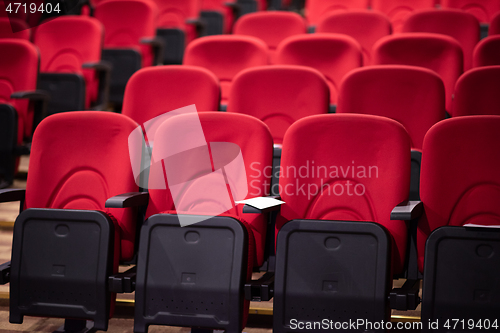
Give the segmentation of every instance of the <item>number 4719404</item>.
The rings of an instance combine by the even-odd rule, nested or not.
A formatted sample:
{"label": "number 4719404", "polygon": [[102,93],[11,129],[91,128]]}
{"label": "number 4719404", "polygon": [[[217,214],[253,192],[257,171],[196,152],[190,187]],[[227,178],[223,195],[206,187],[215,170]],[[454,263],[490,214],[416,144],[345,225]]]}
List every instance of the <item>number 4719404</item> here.
{"label": "number 4719404", "polygon": [[33,14],[37,12],[44,13],[44,12],[49,13],[55,12],[60,14],[59,2],[54,6],[50,3],[41,3],[39,6],[35,3],[9,3],[7,7],[6,6],[6,11],[10,13],[23,13],[27,14],[28,12]]}

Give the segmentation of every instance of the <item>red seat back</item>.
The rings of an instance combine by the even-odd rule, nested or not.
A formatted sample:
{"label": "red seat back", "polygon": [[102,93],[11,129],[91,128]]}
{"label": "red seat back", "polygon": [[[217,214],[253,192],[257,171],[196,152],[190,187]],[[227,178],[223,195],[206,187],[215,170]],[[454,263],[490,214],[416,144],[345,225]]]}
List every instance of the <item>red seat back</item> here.
{"label": "red seat back", "polygon": [[201,2],[198,0],[154,0],[159,10],[158,27],[163,28],[174,28],[181,29],[186,35],[186,41],[189,42],[193,40],[197,36],[196,27],[193,25],[185,23],[188,19],[197,19],[200,15]]}
{"label": "red seat back", "polygon": [[400,32],[404,23],[410,14],[414,11],[419,9],[434,8],[436,0],[371,0],[371,6],[373,10],[379,11],[387,15],[390,19],[392,24],[393,30],[396,33]]}
{"label": "red seat back", "polygon": [[341,34],[309,34],[290,37],[283,41],[278,48],[276,56],[276,63],[286,65],[298,65],[311,67],[317,69],[326,77],[330,90],[330,103],[336,105],[339,86],[342,79],[349,71],[362,66],[362,51],[358,42],[351,37]]}
{"label": "red seat back", "polygon": [[[26,22],[22,20],[14,18],[0,17],[0,39],[7,38],[17,38],[21,39],[30,40],[31,36],[31,32],[30,28]],[[16,30],[18,32],[12,32]]]}
{"label": "red seat back", "polygon": [[252,67],[266,65],[268,62],[268,49],[264,42],[254,37],[237,35],[224,35],[220,36],[209,36],[200,38],[190,43],[186,49],[183,64],[203,67],[211,71],[219,78],[221,86],[221,103],[226,104],[230,92],[233,79],[242,70]]}
{"label": "red seat back", "polygon": [[39,54],[37,49],[33,44],[26,40],[22,39],[4,39],[0,41],[0,103],[7,103],[13,105],[17,111],[18,115],[18,142],[21,142],[24,136],[31,136],[33,119],[33,113],[28,109],[29,105],[27,100],[10,99],[13,92],[36,90],[37,86],[39,63]]}
{"label": "red seat back", "polygon": [[494,14],[500,11],[500,2],[495,0],[440,0],[440,3],[443,8],[454,8],[463,10],[468,12],[474,15],[480,22],[485,23],[490,22]]}
{"label": "red seat back", "polygon": [[478,20],[471,14],[461,10],[451,9],[444,9],[440,10],[434,9],[428,9],[426,10],[416,11],[409,16],[402,29],[403,32],[426,32],[443,34],[455,38],[460,44],[464,53],[464,70],[469,70],[472,66],[472,55],[474,48],[479,41],[480,31],[480,25]]}
{"label": "red seat back", "polygon": [[488,66],[500,65],[500,35],[493,35],[483,39],[479,42],[474,50],[473,57],[473,67]]}
{"label": "red seat back", "polygon": [[30,158],[29,172],[26,188],[26,208],[42,208],[100,210],[112,214],[116,219],[120,227],[119,233],[121,240],[121,259],[130,260],[134,253],[135,231],[135,220],[131,209],[109,209],[104,207],[106,200],[114,195],[138,191],[132,172],[128,150],[128,136],[138,125],[130,119],[119,114],[97,111],[76,111],[52,115],[40,123],[34,134]]}
{"label": "red seat back", "polygon": [[307,20],[310,25],[317,25],[320,21],[322,17],[329,13],[333,11],[351,9],[367,9],[369,5],[369,0],[307,0],[305,4],[305,11]]}
{"label": "red seat back", "polygon": [[393,238],[393,272],[398,273],[402,271],[405,258],[407,229],[403,221],[390,221],[390,214],[393,208],[408,197],[410,173],[410,141],[404,127],[393,120],[377,116],[346,114],[328,114],[309,117],[301,120],[291,126],[284,139],[280,173],[280,190],[281,198],[286,204],[282,205],[280,215],[276,223],[278,231],[286,221],[297,219],[368,221],[375,222],[385,226]]}
{"label": "red seat back", "polygon": [[472,69],[465,73],[458,79],[455,90],[452,113],[452,116],[479,115],[500,115],[500,85],[500,66],[489,66]]}
{"label": "red seat back", "polygon": [[417,238],[419,262],[419,269],[423,269],[425,241],[431,232],[440,226],[462,226],[469,223],[484,225],[500,225],[500,175],[498,171],[500,167],[500,156],[498,152],[500,145],[500,116],[472,116],[448,119],[437,124],[429,131],[424,140],[421,175],[421,199],[424,205],[425,215],[419,220]]}
{"label": "red seat back", "polygon": [[188,105],[195,104],[198,111],[218,111],[220,95],[220,89],[218,80],[213,73],[203,68],[183,65],[171,65],[167,66],[153,67],[141,69],[132,76],[127,84],[124,96],[124,101],[122,110],[122,114],[127,115],[141,125],[147,121],[166,112],[174,110]]}
{"label": "red seat back", "polygon": [[387,16],[381,13],[367,10],[350,10],[348,11],[337,11],[330,13],[324,17],[317,25],[316,32],[321,33],[334,33],[345,34],[351,36],[361,45],[363,53],[363,63],[365,66],[371,64],[371,53],[373,45],[381,38],[392,33],[392,26]]}
{"label": "red seat back", "polygon": [[491,37],[491,35],[496,35],[500,34],[500,9],[492,18],[490,23],[488,33]]}
{"label": "red seat back", "polygon": [[439,74],[444,83],[447,101],[446,105],[448,112],[451,108],[452,95],[456,81],[463,71],[463,54],[462,49],[458,42],[453,38],[445,35],[428,33],[403,33],[392,36],[388,36],[381,39],[374,45],[373,54],[373,64],[383,65],[388,64],[395,64],[417,66],[428,68]]}
{"label": "red seat back", "polygon": [[298,13],[279,11],[266,11],[262,12],[250,13],[243,16],[235,23],[233,33],[239,35],[246,35],[255,37],[264,41],[267,45],[269,49],[270,63],[274,63],[276,49],[281,42],[288,37],[295,35],[304,34],[307,32],[307,28],[305,20]]}
{"label": "red seat back", "polygon": [[272,134],[275,144],[281,144],[286,131],[295,121],[311,115],[324,114],[328,112],[329,94],[327,83],[322,74],[311,68],[299,66],[280,66],[276,65],[249,69],[239,74],[235,79],[229,100],[227,111],[246,114],[256,117],[266,123]]}
{"label": "red seat back", "polygon": [[407,131],[411,140],[411,148],[421,150],[425,133],[437,122],[445,118],[445,95],[443,82],[436,73],[428,69],[410,66],[392,65],[373,66],[357,69],[348,74],[343,81],[340,90],[337,113],[354,113],[369,114],[387,117],[395,120],[401,123]]}

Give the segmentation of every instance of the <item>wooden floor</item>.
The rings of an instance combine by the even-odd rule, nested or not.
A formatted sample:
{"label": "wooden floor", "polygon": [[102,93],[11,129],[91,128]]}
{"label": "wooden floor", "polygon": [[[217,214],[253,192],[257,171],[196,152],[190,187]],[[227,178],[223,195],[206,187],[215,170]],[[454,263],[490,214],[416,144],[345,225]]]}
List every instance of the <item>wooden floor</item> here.
{"label": "wooden floor", "polygon": [[[48,318],[26,317],[22,325],[14,324],[10,324],[8,320],[8,300],[9,284],[0,286],[0,333],[13,332],[52,332],[63,324],[63,319]],[[12,233],[14,222],[19,212],[19,202],[13,203],[0,203],[0,264],[10,260],[12,239]],[[122,294],[118,296],[117,309],[114,318],[110,320],[108,332],[114,333],[129,332],[133,332],[133,294]],[[269,302],[251,302],[249,323],[243,332],[252,333],[272,333],[272,300]],[[392,321],[414,321],[420,318],[420,307],[417,310],[404,312],[392,310]],[[20,177],[14,181],[13,187],[18,188],[26,188],[26,175],[28,168],[29,157],[22,156],[20,166]],[[186,328],[151,326],[148,332],[163,332],[167,333],[186,332],[190,332],[190,329]],[[394,280],[394,286],[400,286],[404,281],[398,280]],[[414,331],[406,330],[400,332],[405,332],[409,333]],[[127,267],[121,267],[122,271]]]}

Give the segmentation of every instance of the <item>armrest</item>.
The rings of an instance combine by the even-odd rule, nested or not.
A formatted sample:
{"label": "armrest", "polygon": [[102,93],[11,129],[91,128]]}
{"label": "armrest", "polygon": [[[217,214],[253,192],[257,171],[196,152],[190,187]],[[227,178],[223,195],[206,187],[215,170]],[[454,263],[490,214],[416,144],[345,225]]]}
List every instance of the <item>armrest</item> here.
{"label": "armrest", "polygon": [[420,303],[420,299],[418,295],[420,286],[420,279],[414,280],[409,279],[405,281],[405,282],[401,288],[395,288],[391,291],[389,296],[390,304],[391,309],[401,310],[399,311],[415,310]]}
{"label": "armrest", "polygon": [[18,99],[29,99],[35,101],[46,101],[50,98],[48,93],[44,91],[40,90],[35,90],[33,91],[22,91],[14,92],[11,96],[11,98]]}
{"label": "armrest", "polygon": [[11,262],[10,261],[0,265],[0,285],[2,285],[10,282],[10,274]]}
{"label": "armrest", "polygon": [[154,37],[152,38],[141,38],[140,41],[141,44],[148,44],[154,46],[162,46],[163,44],[159,38]]}
{"label": "armrest", "polygon": [[86,63],[82,64],[82,68],[87,69],[93,69],[99,71],[111,71],[111,64],[107,62],[103,61],[99,62],[91,63]]}
{"label": "armrest", "polygon": [[135,266],[122,273],[114,274],[116,275],[109,276],[108,281],[109,291],[115,293],[130,293],[135,291],[136,279],[137,270],[137,266]]}
{"label": "armrest", "polygon": [[196,29],[198,36],[203,36],[206,30],[206,26],[207,26],[205,22],[199,19],[194,18],[190,18],[185,21],[186,24],[190,25],[194,25]]}
{"label": "armrest", "polygon": [[237,203],[243,203],[245,204],[243,208],[243,213],[257,214],[268,213],[274,211],[280,210],[280,207],[283,202],[267,207],[258,208],[252,205],[246,203],[246,201],[254,199],[264,199],[268,198],[277,200],[281,200],[280,196],[270,196],[266,197],[262,197],[249,199],[236,202]]}
{"label": "armrest", "polygon": [[4,189],[0,190],[0,202],[24,201],[25,197],[25,194],[26,190],[24,189]]}
{"label": "armrest", "polygon": [[105,207],[108,208],[125,208],[141,206],[147,206],[149,199],[149,192],[131,192],[114,196],[106,200]]}
{"label": "armrest", "polygon": [[261,278],[257,280],[253,280],[248,283],[246,283],[244,287],[245,297],[246,300],[255,301],[269,301],[274,295],[274,281],[275,279],[274,272],[266,272]]}
{"label": "armrest", "polygon": [[406,221],[412,220],[418,218],[422,215],[423,211],[423,205],[421,201],[405,201],[396,206],[392,211],[390,216],[391,220],[408,220]]}
{"label": "armrest", "polygon": [[153,50],[154,56],[153,65],[161,65],[162,63],[163,55],[163,51],[165,47],[161,39],[157,37],[153,37],[155,38],[141,38],[140,41],[141,44],[147,44],[151,46]]}

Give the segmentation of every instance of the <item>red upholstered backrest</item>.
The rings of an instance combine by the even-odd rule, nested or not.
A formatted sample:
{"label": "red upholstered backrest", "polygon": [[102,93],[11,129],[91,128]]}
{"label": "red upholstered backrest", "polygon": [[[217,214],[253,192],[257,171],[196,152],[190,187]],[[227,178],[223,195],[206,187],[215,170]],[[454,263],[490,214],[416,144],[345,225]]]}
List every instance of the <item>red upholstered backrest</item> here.
{"label": "red upholstered backrest", "polygon": [[452,116],[479,115],[500,115],[500,66],[487,66],[472,69],[462,75],[457,82],[455,90],[452,112]]}
{"label": "red upholstered backrest", "polygon": [[350,10],[348,11],[336,11],[324,16],[317,26],[316,32],[329,33],[336,33],[345,34],[351,36],[361,45],[363,53],[363,63],[365,66],[371,64],[371,54],[372,48],[376,41],[385,36],[390,35],[392,31],[392,27],[388,17],[382,13],[373,11],[363,10]]}
{"label": "red upholstered backrest", "polygon": [[239,35],[246,35],[255,37],[264,41],[267,45],[269,49],[270,63],[274,63],[274,59],[277,46],[286,38],[294,35],[305,34],[307,31],[307,26],[305,20],[298,14],[293,12],[277,11],[266,11],[262,12],[249,13],[243,16],[235,23],[233,33]]}
{"label": "red upholstered backrest", "polygon": [[275,144],[281,144],[286,131],[290,125],[297,120],[311,115],[324,114],[328,112],[329,92],[326,80],[318,71],[311,68],[299,66],[280,66],[276,65],[250,69],[241,73],[235,78],[228,105],[227,111],[247,114],[258,118],[267,124],[271,131]]}
{"label": "red upholstered backrest", "polygon": [[371,6],[373,10],[382,12],[387,15],[390,19],[392,24],[393,30],[396,33],[400,32],[404,23],[410,14],[414,11],[419,9],[432,8],[435,6],[435,0],[371,0]]}
{"label": "red upholstered backrest", "polygon": [[129,0],[106,0],[98,4],[95,8],[94,15],[105,26],[105,38],[104,43],[105,47],[125,47],[140,46],[139,40],[142,38],[148,37],[153,38],[156,34],[156,28],[158,13],[158,9],[153,1]]}
{"label": "red upholstered backrest", "polygon": [[472,55],[474,48],[479,41],[480,31],[480,25],[478,20],[472,14],[456,9],[428,9],[424,10],[416,11],[409,16],[402,29],[403,32],[426,32],[443,34],[455,38],[461,45],[464,55],[464,70],[469,70],[472,66]]}
{"label": "red upholstered backrest", "polygon": [[500,11],[500,2],[496,0],[440,0],[440,3],[443,8],[455,8],[463,10],[473,14],[480,22],[489,23],[494,14]]}
{"label": "red upholstered backrest", "polygon": [[470,116],[449,119],[436,124],[428,133],[424,141],[421,175],[420,194],[425,210],[425,216],[419,221],[417,238],[419,262],[419,269],[423,270],[424,250],[425,242],[430,232],[441,226],[461,226],[468,223],[484,225],[500,225],[500,172],[500,156],[498,148],[500,147],[500,116]]}
{"label": "red upholstered backrest", "polygon": [[199,0],[154,0],[159,10],[158,26],[168,28],[184,28],[186,24],[185,21],[190,18],[198,18],[201,4]]}
{"label": "red upholstered backrest", "polygon": [[421,150],[425,133],[437,122],[445,118],[445,97],[444,86],[439,76],[429,69],[411,66],[395,65],[386,65],[384,66],[373,66],[361,68],[353,71],[344,78],[340,91],[337,113],[356,113],[377,115],[391,118],[401,123],[409,133],[412,148]]}
{"label": "red upholstered backrest", "polygon": [[268,48],[264,42],[254,37],[238,35],[221,35],[217,36],[208,36],[199,38],[188,45],[185,51],[183,64],[203,67],[213,72],[219,78],[221,86],[221,102],[225,104],[229,95],[233,79],[242,70],[252,67],[266,65],[268,62]]}
{"label": "red upholstered backrest", "polygon": [[37,28],[34,38],[35,45],[40,49],[41,59],[41,72],[82,73],[82,64],[89,62],[100,62],[104,35],[104,28],[100,22],[95,18],[84,16],[63,16],[56,19],[48,21]]}
{"label": "red upholstered backrest", "polygon": [[369,5],[369,0],[306,0],[305,7],[305,12],[307,20],[310,25],[314,25],[318,24],[322,17],[330,12],[338,10],[355,9],[367,9]]}
{"label": "red upholstered backrest", "polygon": [[0,41],[0,103],[8,103],[14,106],[18,113],[18,139],[22,139],[22,137],[31,135],[32,127],[32,119],[33,115],[28,111],[28,100],[15,100],[10,98],[11,94],[18,91],[36,90],[39,65],[39,56],[38,49],[28,41],[23,39],[4,39]]}
{"label": "red upholstered backrest", "polygon": [[330,114],[309,117],[301,120],[292,125],[286,135],[283,144],[280,175],[280,190],[281,198],[286,204],[282,205],[280,218],[276,221],[278,230],[286,222],[295,219],[310,219],[360,221],[372,221],[385,226],[393,238],[393,261],[394,273],[402,272],[405,257],[407,229],[404,221],[390,221],[390,214],[393,208],[408,197],[410,174],[410,141],[404,127],[394,120],[378,116],[347,114]]}
{"label": "red upholstered backrest", "polygon": [[474,51],[473,56],[473,67],[486,66],[500,65],[500,35],[493,35],[485,38],[478,43]]}
{"label": "red upholstered backrest", "polygon": [[195,104],[198,111],[215,111],[219,109],[220,89],[218,80],[214,74],[204,68],[184,65],[180,66],[176,65],[170,65],[168,66],[160,66],[145,68],[140,70],[133,75],[128,82],[125,90],[122,114],[129,116],[141,125],[147,121],[166,112],[171,111],[189,105]]}
{"label": "red upholstered backrest", "polygon": [[447,111],[451,109],[452,95],[456,81],[463,71],[463,54],[461,46],[454,38],[445,35],[429,33],[401,33],[396,35],[384,37],[375,44],[373,50],[373,64],[383,65],[388,64],[395,64],[417,66],[428,68],[439,74],[444,83],[447,101],[446,102]]}
{"label": "red upholstered backrest", "polygon": [[500,9],[492,18],[489,26],[488,35],[496,35],[500,34]]}
{"label": "red upholstered backrest", "polygon": [[[31,35],[31,31],[28,25],[25,21],[18,19],[14,18],[0,17],[0,39],[7,38],[17,38],[21,39],[30,40]],[[13,27],[17,32],[13,32]]]}
{"label": "red upholstered backrest", "polygon": [[51,115],[39,124],[34,135],[30,158],[29,172],[26,188],[26,208],[44,208],[100,210],[110,213],[116,218],[120,226],[121,246],[121,259],[130,259],[133,255],[135,235],[135,218],[130,209],[108,209],[103,206],[108,198],[118,194],[137,191],[138,188],[134,181],[128,151],[128,137],[137,124],[126,116],[109,112],[93,111],[77,111]]}
{"label": "red upholstered backrest", "polygon": [[362,52],[361,47],[358,42],[351,37],[341,34],[328,34],[313,34],[294,36],[288,38],[279,45],[276,56],[276,64],[282,64],[308,66],[317,69],[326,77],[330,90],[330,103],[336,105],[339,86],[341,81],[345,74],[354,69],[362,66]]}

